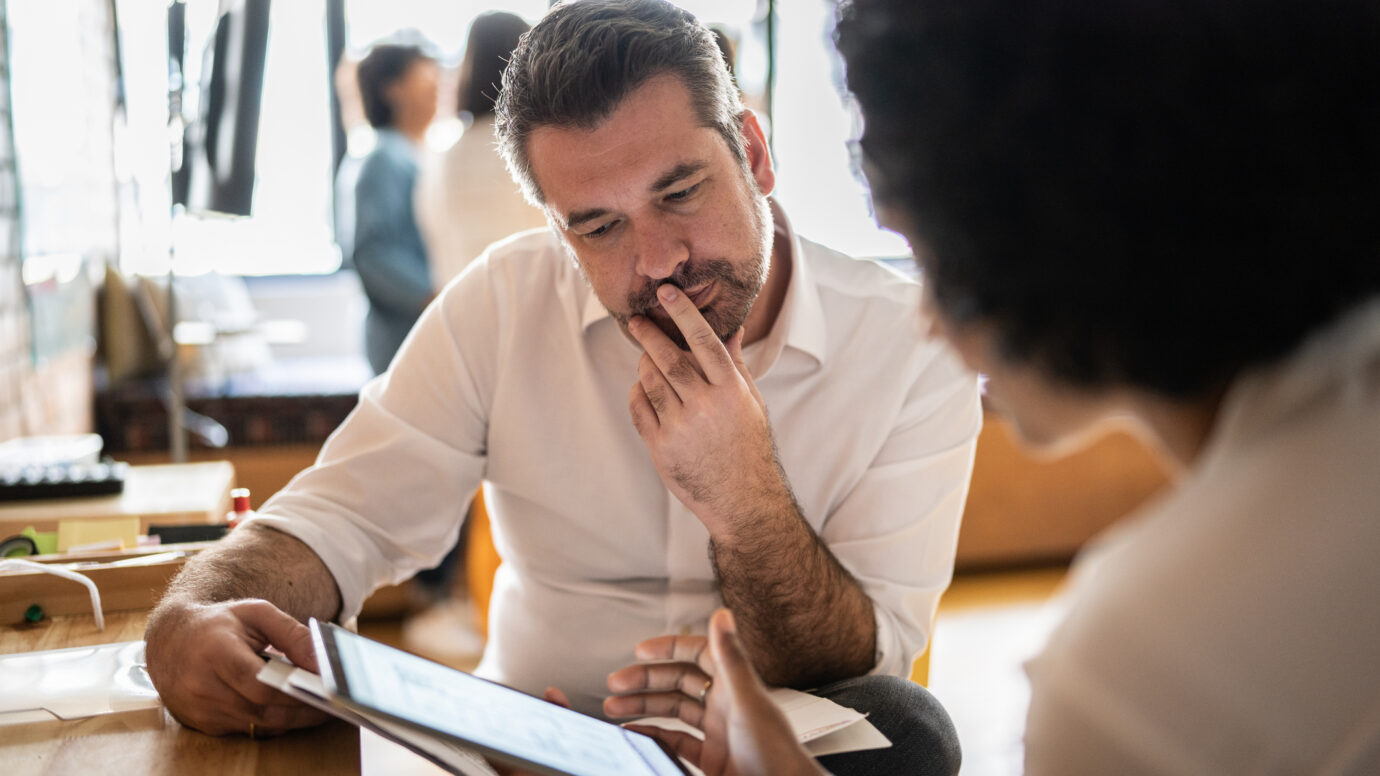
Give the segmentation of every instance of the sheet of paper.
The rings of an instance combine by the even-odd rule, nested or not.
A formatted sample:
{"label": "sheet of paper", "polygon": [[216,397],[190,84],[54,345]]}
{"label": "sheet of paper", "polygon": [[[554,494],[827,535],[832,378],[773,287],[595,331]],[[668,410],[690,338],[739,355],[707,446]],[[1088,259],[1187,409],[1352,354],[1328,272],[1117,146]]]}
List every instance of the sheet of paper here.
{"label": "sheet of paper", "polygon": [[857,711],[840,705],[828,699],[786,688],[777,688],[770,691],[770,698],[785,714],[800,743],[806,743],[863,721],[865,716]]}
{"label": "sheet of paper", "polygon": [[[798,740],[815,756],[890,747],[892,743],[859,712],[840,705],[828,699],[786,688],[775,688],[769,693],[772,700],[783,712]],[[702,732],[678,719],[662,717],[638,719],[638,724],[647,724],[688,733],[702,739]]]}
{"label": "sheet of paper", "polygon": [[891,742],[875,726],[863,719],[856,723],[821,736],[804,743],[806,750],[816,757],[827,755],[891,747]]}

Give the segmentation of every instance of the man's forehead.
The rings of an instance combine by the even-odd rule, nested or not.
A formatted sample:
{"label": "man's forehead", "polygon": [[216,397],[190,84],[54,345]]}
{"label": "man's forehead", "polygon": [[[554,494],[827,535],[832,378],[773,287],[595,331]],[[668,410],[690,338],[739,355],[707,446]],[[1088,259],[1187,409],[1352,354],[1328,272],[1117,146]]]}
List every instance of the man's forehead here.
{"label": "man's forehead", "polygon": [[587,165],[563,165],[552,175],[538,178],[546,195],[546,204],[563,226],[571,227],[590,211],[613,211],[657,197],[713,169],[718,162],[712,149],[684,143],[681,147],[663,147],[650,154],[643,149],[624,148],[625,156],[619,157],[590,158]]}
{"label": "man's forehead", "polygon": [[591,129],[547,125],[535,128],[526,141],[532,172],[549,206],[563,217],[576,210],[611,204],[594,201],[616,194],[620,197],[650,193],[659,181],[686,166],[708,167],[731,154],[717,131],[701,124],[683,84],[673,76],[658,76],[630,93],[610,116]]}

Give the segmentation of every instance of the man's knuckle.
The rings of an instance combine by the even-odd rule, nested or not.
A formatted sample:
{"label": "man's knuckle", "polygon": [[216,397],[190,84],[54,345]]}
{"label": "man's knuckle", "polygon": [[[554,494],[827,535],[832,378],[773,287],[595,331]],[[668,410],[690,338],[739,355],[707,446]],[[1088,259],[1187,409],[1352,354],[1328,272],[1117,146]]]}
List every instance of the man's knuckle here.
{"label": "man's knuckle", "polygon": [[698,328],[690,333],[689,338],[696,344],[706,347],[721,343],[718,336],[712,329],[706,326]]}
{"label": "man's knuckle", "polygon": [[668,390],[661,386],[655,386],[647,391],[648,400],[658,415],[663,414],[667,407],[670,399]]}
{"label": "man's knuckle", "polygon": [[674,382],[679,383],[683,383],[688,382],[698,377],[698,371],[685,360],[681,359],[670,365],[667,374],[668,378]]}

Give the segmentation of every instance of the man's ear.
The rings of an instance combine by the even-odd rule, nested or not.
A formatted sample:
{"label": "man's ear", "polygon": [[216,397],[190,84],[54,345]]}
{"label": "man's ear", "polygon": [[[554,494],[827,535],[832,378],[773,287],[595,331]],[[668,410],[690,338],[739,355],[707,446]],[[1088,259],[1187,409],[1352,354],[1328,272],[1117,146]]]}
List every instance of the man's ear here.
{"label": "man's ear", "polygon": [[745,109],[742,114],[741,121],[747,163],[761,194],[765,196],[773,192],[775,185],[775,175],[768,145],[759,121],[753,111]]}

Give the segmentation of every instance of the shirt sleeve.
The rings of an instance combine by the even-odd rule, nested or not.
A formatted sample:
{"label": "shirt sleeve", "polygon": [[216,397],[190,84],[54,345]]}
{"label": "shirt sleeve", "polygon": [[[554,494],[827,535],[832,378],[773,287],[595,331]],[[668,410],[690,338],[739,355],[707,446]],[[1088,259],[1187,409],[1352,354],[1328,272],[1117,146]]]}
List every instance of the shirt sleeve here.
{"label": "shirt sleeve", "polygon": [[[389,371],[366,384],[356,408],[326,442],[316,462],[264,505],[257,520],[301,539],[319,555],[336,580],[342,597],[341,622],[356,616],[365,597],[380,585],[401,582],[420,570],[434,566],[455,543],[472,496],[485,474],[488,408],[491,404],[498,341],[497,309],[487,266],[482,264],[462,282],[451,285],[438,303],[429,307]],[[468,326],[457,326],[462,314]]]}
{"label": "shirt sleeve", "polygon": [[893,427],[868,469],[823,526],[821,537],[843,566],[852,573],[874,604],[877,650],[873,673],[909,677],[913,660],[928,644],[939,599],[951,581],[959,528],[973,466],[981,415],[976,376],[962,367],[948,349],[932,343],[920,349],[924,363],[903,402]]}
{"label": "shirt sleeve", "polygon": [[412,318],[420,313],[431,295],[432,285],[427,258],[422,250],[422,239],[407,232],[417,230],[412,203],[416,171],[392,160],[384,154],[376,153],[366,160],[356,184],[354,262],[363,287],[372,305],[402,317]]}

